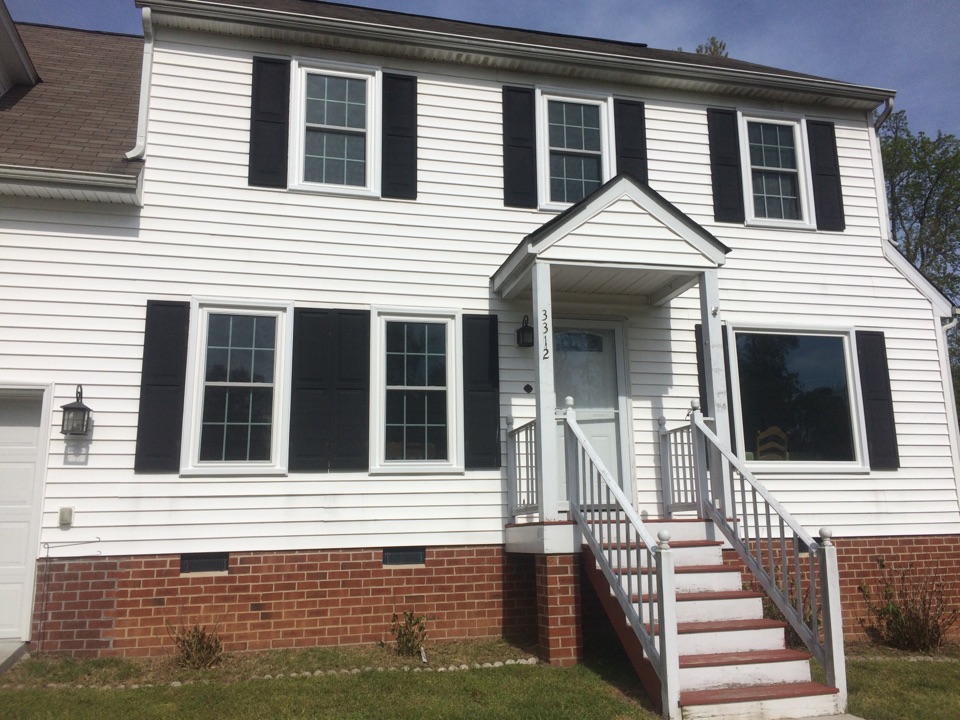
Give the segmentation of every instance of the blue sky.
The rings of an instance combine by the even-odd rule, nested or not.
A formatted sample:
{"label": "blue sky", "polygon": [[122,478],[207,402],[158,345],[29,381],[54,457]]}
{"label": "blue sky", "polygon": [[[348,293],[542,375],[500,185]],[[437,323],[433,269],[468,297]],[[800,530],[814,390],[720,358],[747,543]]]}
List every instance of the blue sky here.
{"label": "blue sky", "polygon": [[[726,42],[731,56],[739,59],[897,91],[896,109],[906,109],[912,130],[934,134],[939,130],[960,136],[960,1],[952,0],[664,0],[346,0],[348,4],[538,30],[647,43],[653,47],[692,50],[713,34]],[[139,34],[143,30],[133,0],[5,0],[14,20]]]}

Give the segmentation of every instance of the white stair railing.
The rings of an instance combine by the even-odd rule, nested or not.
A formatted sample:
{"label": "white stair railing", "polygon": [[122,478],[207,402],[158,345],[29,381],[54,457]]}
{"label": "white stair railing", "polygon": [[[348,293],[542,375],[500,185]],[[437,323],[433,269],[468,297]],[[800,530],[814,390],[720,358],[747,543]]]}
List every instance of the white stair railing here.
{"label": "white stair railing", "polygon": [[679,720],[679,667],[674,570],[674,561],[669,545],[669,532],[661,531],[655,540],[577,423],[572,398],[567,397],[565,417],[565,462],[570,514],[577,523],[627,619],[660,681],[663,718]]}
{"label": "white stair railing", "polygon": [[536,420],[532,420],[514,429],[514,417],[507,417],[507,473],[509,513],[513,522],[520,515],[529,514],[538,512],[539,502],[538,484],[536,461]]}
{"label": "white stair railing", "polygon": [[[723,447],[694,402],[690,416],[691,450],[698,491],[700,516],[713,520],[814,657],[823,664],[829,684],[839,690],[840,707],[845,708],[847,695],[843,644],[839,578],[836,550],[831,541],[832,532],[825,528],[820,530],[821,542],[817,543],[728,448]],[[717,474],[728,478],[729,487],[718,487],[710,482],[707,466],[708,454],[721,459]]]}

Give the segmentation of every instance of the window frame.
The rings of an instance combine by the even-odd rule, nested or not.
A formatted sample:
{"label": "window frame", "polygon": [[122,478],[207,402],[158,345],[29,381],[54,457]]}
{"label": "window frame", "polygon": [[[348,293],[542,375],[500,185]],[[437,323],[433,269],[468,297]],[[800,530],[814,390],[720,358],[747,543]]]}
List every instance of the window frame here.
{"label": "window frame", "polygon": [[[180,472],[181,476],[224,475],[286,475],[288,466],[290,403],[291,393],[293,325],[293,302],[260,302],[254,303],[230,299],[193,297],[191,301],[181,449]],[[271,461],[199,461],[203,405],[208,322],[210,314],[253,315],[270,315],[276,317],[275,360],[273,387],[274,401],[272,412]]]}
{"label": "window frame", "polygon": [[[806,128],[806,118],[801,116],[775,113],[758,113],[737,111],[742,172],[745,225],[752,226],[816,230],[816,223],[812,177]],[[797,164],[797,186],[800,215],[798,219],[769,218],[756,215],[753,194],[753,168],[750,156],[749,129],[750,122],[792,127]]]}
{"label": "window frame", "polygon": [[[856,327],[832,327],[801,325],[772,326],[768,324],[728,323],[726,327],[731,395],[733,427],[731,431],[736,441],[737,456],[753,471],[766,474],[868,473],[870,469],[867,453],[866,427],[863,407],[856,339]],[[747,442],[744,438],[738,353],[736,339],[736,332],[759,334],[837,337],[842,339],[849,400],[854,461],[764,461],[747,458]]]}
{"label": "window frame", "polygon": [[[335,62],[321,62],[305,58],[294,57],[291,62],[290,122],[288,148],[288,189],[299,191],[378,197],[381,191],[382,117],[382,68],[377,67]],[[304,180],[306,127],[306,98],[307,76],[312,74],[365,80],[366,84],[365,175],[365,184],[360,186],[315,182]]]}
{"label": "window frame", "polygon": [[[369,474],[461,474],[465,471],[464,460],[462,349],[462,314],[460,310],[408,308],[382,308],[372,307],[371,312],[370,357],[370,447]],[[446,364],[448,458],[444,460],[389,460],[385,459],[386,445],[386,328],[388,322],[425,322],[442,323],[447,327]]]}
{"label": "window frame", "polygon": [[616,143],[613,106],[614,98],[612,94],[579,93],[558,89],[537,87],[536,92],[536,139],[538,178],[538,204],[540,210],[556,210],[561,211],[576,203],[553,201],[550,194],[550,165],[549,120],[548,106],[551,101],[597,106],[600,110],[601,162],[600,187],[612,178],[616,162]]}

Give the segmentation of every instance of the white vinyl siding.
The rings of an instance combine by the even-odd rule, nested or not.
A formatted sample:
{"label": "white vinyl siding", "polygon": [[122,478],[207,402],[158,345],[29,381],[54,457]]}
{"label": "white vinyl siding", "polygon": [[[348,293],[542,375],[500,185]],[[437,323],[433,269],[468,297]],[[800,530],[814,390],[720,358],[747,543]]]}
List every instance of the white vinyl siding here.
{"label": "white vinyl siding", "polygon": [[[491,301],[488,279],[520,241],[553,216],[547,212],[503,208],[501,78],[482,69],[399,61],[390,69],[418,74],[418,200],[410,203],[324,193],[281,192],[247,186],[251,56],[277,47],[211,36],[209,49],[192,43],[197,36],[158,27],[151,91],[143,208],[6,198],[0,211],[0,381],[55,384],[54,408],[70,401],[79,382],[95,421],[84,465],[66,464],[63,438],[51,425],[42,542],[61,541],[56,510],[65,504],[76,508],[70,540],[101,540],[97,545],[58,548],[59,555],[159,553],[502,543],[505,495],[501,470],[379,476],[352,472],[274,476],[181,477],[133,474],[145,306],[147,299],[187,300],[198,295],[338,308],[414,307],[433,312],[495,313],[499,316],[501,416],[532,417],[533,397],[522,389],[534,376],[534,354],[516,347],[514,332],[530,309],[529,300]],[[960,532],[947,406],[940,374],[936,320],[926,299],[884,258],[867,118],[861,114],[817,109],[835,123],[847,225],[843,234],[732,226],[714,223],[704,98],[644,88],[650,185],[733,249],[719,275],[723,319],[729,323],[805,327],[832,324],[885,331],[902,468],[894,472],[820,477],[786,473],[762,479],[807,528],[834,526],[838,536]],[[656,513],[657,418],[664,415],[670,428],[681,424],[697,392],[693,328],[700,313],[694,289],[661,309],[602,295],[583,305],[566,298],[555,307],[556,315],[625,318],[639,509]],[[619,225],[610,214],[582,231],[584,255],[602,224]],[[652,249],[670,255],[669,238],[654,237]],[[610,95],[637,96],[637,88],[610,86]],[[628,243],[611,232],[604,254]],[[377,57],[329,57],[376,66]]]}

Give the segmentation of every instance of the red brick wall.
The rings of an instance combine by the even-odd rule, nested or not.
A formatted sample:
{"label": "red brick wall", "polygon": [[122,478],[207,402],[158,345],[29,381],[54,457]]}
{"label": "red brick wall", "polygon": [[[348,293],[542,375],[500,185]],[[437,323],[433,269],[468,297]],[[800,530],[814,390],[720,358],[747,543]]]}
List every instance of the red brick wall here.
{"label": "red brick wall", "polygon": [[[960,536],[918,536],[914,537],[834,538],[839,566],[845,641],[865,640],[866,636],[861,621],[869,621],[866,603],[858,588],[863,581],[876,597],[882,572],[877,561],[882,556],[888,568],[902,569],[912,564],[914,569],[909,574],[918,577],[939,577],[944,581],[948,601],[955,607],[960,607]],[[735,553],[725,551],[726,562],[741,565]],[[960,623],[952,629],[952,636],[960,640]],[[748,572],[741,566],[746,583],[751,578]]]}
{"label": "red brick wall", "polygon": [[569,666],[577,664],[582,657],[582,641],[580,617],[580,555],[537,555],[535,562],[538,632],[538,643],[542,658],[554,666]]}
{"label": "red brick wall", "polygon": [[163,655],[172,650],[167,623],[218,624],[227,651],[393,641],[389,623],[393,612],[411,611],[428,616],[427,627],[431,641],[517,635],[536,627],[532,572],[523,561],[504,553],[501,546],[427,548],[425,567],[383,567],[380,549],[315,552],[231,553],[228,575],[179,575],[179,555],[41,560],[38,565],[32,646],[34,650],[81,655]]}

